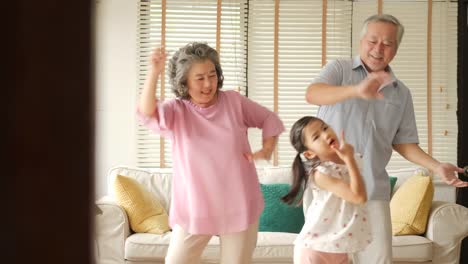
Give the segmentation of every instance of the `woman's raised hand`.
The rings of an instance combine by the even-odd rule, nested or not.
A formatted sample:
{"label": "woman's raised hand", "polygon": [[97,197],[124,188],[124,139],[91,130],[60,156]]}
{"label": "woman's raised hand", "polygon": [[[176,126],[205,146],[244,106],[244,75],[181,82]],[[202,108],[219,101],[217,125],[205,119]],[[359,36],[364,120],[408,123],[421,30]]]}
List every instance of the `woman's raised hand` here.
{"label": "woman's raised hand", "polygon": [[157,76],[159,76],[163,70],[165,66],[165,62],[166,60],[167,54],[164,47],[156,47],[150,57],[151,70],[152,74],[154,74]]}
{"label": "woman's raised hand", "polygon": [[147,116],[154,115],[157,110],[157,101],[156,92],[158,80],[159,76],[164,69],[167,54],[164,48],[157,47],[153,51],[149,58],[149,64],[150,64],[147,75],[142,92],[140,98],[138,106],[139,111],[143,114]]}

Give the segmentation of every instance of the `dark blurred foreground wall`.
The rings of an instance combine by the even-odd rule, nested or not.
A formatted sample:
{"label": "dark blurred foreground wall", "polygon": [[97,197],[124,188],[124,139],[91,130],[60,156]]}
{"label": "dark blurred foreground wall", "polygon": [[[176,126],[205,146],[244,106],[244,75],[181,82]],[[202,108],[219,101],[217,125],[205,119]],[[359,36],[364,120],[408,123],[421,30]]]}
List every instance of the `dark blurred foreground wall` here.
{"label": "dark blurred foreground wall", "polygon": [[93,263],[92,240],[93,214],[91,205],[94,196],[93,155],[93,113],[92,62],[91,1],[70,1],[48,0],[36,1],[19,0],[2,2],[1,20],[2,30],[0,63],[2,67],[1,104],[3,111],[1,139],[2,165],[0,170],[2,234],[7,234],[2,239],[2,263],[54,263],[80,264]]}

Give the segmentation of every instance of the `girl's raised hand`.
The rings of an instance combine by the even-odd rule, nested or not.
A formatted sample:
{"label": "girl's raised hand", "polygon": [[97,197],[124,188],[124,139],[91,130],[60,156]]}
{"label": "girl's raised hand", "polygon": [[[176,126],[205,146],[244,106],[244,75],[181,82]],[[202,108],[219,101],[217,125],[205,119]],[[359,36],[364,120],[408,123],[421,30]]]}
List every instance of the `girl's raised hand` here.
{"label": "girl's raised hand", "polygon": [[165,66],[165,63],[167,54],[164,47],[156,47],[150,57],[151,71],[154,74],[158,76],[163,70]]}
{"label": "girl's raised hand", "polygon": [[345,137],[343,129],[340,134],[340,144],[339,149],[336,148],[332,146],[332,147],[337,154],[342,160],[346,161],[347,159],[354,158],[354,149],[352,145],[348,144],[345,140]]}

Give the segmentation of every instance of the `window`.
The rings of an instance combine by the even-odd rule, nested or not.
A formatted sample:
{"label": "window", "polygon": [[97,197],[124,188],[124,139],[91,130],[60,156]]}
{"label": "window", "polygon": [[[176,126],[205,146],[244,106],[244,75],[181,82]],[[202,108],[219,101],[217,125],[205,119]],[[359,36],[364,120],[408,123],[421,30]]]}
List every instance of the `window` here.
{"label": "window", "polygon": [[[322,1],[297,0],[293,1],[280,1],[278,19],[278,62],[275,66],[273,58],[274,50],[275,1],[263,0],[265,1],[251,1],[249,8],[249,61],[248,67],[249,71],[248,90],[250,98],[274,110],[273,86],[275,67],[278,72],[278,98],[277,103],[278,113],[286,128],[288,130],[296,120],[305,115],[315,115],[318,107],[305,103],[305,91],[312,78],[322,69],[322,11]],[[351,1],[329,1],[327,12],[327,43],[326,53],[330,58],[349,57],[351,49]],[[278,144],[278,165],[289,165],[295,157],[295,151],[289,143],[289,132],[287,131],[280,136]],[[256,143],[255,148],[261,148],[261,133],[253,130],[251,134],[251,141]]]}
{"label": "window", "polygon": [[[213,47],[219,48],[225,79],[224,89],[238,89],[250,98],[278,113],[288,130],[293,122],[305,115],[316,115],[317,107],[306,103],[304,97],[306,88],[312,78],[318,74],[324,62],[337,58],[350,57],[357,54],[360,30],[363,20],[378,11],[378,1],[316,0],[287,0],[188,1],[172,0],[168,1],[141,1],[139,23],[139,88],[143,86],[147,68],[147,58],[157,43],[165,43],[166,48],[172,51],[193,40],[205,41]],[[397,54],[391,65],[395,73],[411,90],[414,102],[421,147],[440,160],[456,163],[457,128],[456,105],[457,1],[434,1],[430,10],[427,1],[413,0],[387,0],[382,3],[382,12],[395,15],[405,26],[405,35]],[[137,153],[138,167],[172,167],[170,144],[138,125],[137,130]],[[290,165],[295,154],[289,142],[287,130],[279,139],[275,165]],[[261,146],[261,135],[258,130],[252,129],[249,134],[253,150]],[[407,162],[396,153],[389,164],[389,168],[408,166]],[[164,83],[164,90],[158,89],[158,97],[168,98],[173,96],[166,79]]]}

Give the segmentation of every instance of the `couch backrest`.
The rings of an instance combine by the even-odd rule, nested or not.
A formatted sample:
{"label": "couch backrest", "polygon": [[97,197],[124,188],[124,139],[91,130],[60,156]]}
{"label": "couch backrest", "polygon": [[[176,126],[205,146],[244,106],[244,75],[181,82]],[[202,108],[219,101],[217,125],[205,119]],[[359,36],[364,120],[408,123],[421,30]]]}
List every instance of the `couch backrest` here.
{"label": "couch backrest", "polygon": [[291,176],[291,167],[289,166],[281,166],[277,167],[267,167],[257,168],[257,172],[260,184],[261,183],[267,184],[276,183],[286,183],[291,184],[292,177]]}
{"label": "couch backrest", "polygon": [[[135,179],[140,183],[147,187],[150,192],[154,194],[156,199],[160,201],[166,210],[168,210],[170,203],[170,196],[172,180],[172,169],[168,168],[157,168],[153,169],[139,168],[122,166],[118,166],[111,169],[108,174],[107,182],[108,192],[111,196],[115,196],[114,185],[115,178],[119,175],[130,177]],[[268,184],[271,183],[291,183],[291,167],[266,167],[257,169],[257,173],[259,178],[260,183]]]}
{"label": "couch backrest", "polygon": [[[117,175],[127,176],[135,179],[147,187],[150,192],[154,194],[156,199],[158,199],[168,211],[170,204],[170,196],[172,180],[172,169],[168,168],[160,168],[150,169],[121,166],[118,166],[111,169],[108,174],[108,193],[112,196],[114,196],[114,181]],[[286,183],[290,184],[292,179],[291,171],[291,167],[287,166],[281,166],[279,167],[266,167],[258,168],[257,171],[260,183],[268,184],[271,183]],[[394,193],[404,181],[416,173],[419,168],[417,167],[409,167],[401,169],[388,171],[389,175],[399,178],[398,179],[395,186]],[[307,191],[304,195],[304,211],[312,199],[312,193]]]}

